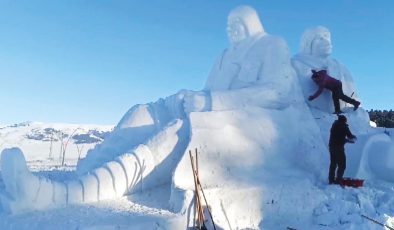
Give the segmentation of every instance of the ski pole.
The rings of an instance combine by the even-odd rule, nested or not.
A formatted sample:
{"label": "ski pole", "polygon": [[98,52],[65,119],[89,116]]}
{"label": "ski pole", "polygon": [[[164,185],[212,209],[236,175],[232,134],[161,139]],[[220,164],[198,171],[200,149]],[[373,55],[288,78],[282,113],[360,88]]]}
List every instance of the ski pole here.
{"label": "ski pole", "polygon": [[[213,217],[210,210],[209,211],[209,206],[207,200],[203,189],[201,183],[199,179],[198,175],[197,173],[196,179],[197,177],[197,183],[199,186],[203,195],[203,197],[208,209],[207,209],[213,224],[214,230],[216,230],[216,227],[214,222]],[[196,158],[197,160],[197,147],[195,150]],[[196,162],[196,163],[198,167],[198,162]],[[198,171],[196,172],[198,173]]]}
{"label": "ski pole", "polygon": [[195,169],[195,163],[192,155],[191,150],[189,150],[189,154],[191,162],[193,174],[194,181],[195,185],[196,205],[195,205],[198,218],[198,228],[201,229],[205,229],[204,216],[201,203],[201,200],[198,189],[197,175]]}
{"label": "ski pole", "polygon": [[191,150],[189,150],[189,154],[192,168],[193,173],[193,177],[195,186],[195,218],[197,213],[197,220],[199,228],[200,228],[201,219],[199,205],[200,202],[198,194],[198,189],[196,177],[194,171],[194,162],[193,157],[191,153]]}
{"label": "ski pole", "polygon": [[[352,98],[355,92],[353,91],[351,95],[350,94],[350,98]],[[345,106],[347,106],[347,103],[345,103]]]}
{"label": "ski pole", "polygon": [[[202,202],[202,200],[199,192],[198,191],[199,201],[199,207],[201,215],[201,219],[202,225],[203,225],[201,229],[206,230],[205,221],[205,217]],[[199,176],[198,169],[198,162],[197,151],[197,147],[195,150],[195,158],[194,162],[195,168],[194,170],[196,175],[195,174],[197,185],[197,190],[198,188],[198,180]]]}

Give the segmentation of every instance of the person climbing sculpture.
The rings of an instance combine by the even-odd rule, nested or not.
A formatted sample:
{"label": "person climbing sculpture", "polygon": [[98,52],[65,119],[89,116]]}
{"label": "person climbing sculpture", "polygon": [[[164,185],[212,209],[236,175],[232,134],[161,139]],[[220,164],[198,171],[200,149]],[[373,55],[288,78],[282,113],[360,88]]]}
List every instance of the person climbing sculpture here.
{"label": "person climbing sculpture", "polygon": [[[307,101],[311,91],[314,91],[316,86],[310,78],[311,70],[326,70],[328,74],[341,81],[342,85],[342,89],[345,95],[352,95],[353,99],[359,100],[358,92],[355,86],[355,83],[351,74],[344,64],[332,57],[333,44],[332,44],[330,31],[326,27],[320,26],[310,28],[306,29],[302,35],[300,43],[300,50],[292,59],[292,64],[297,74],[305,99]],[[328,90],[322,92],[320,96],[307,104],[311,107],[326,112],[330,112],[333,105],[330,93]],[[344,102],[340,102],[340,107],[343,108],[346,106]]]}
{"label": "person climbing sculpture", "polygon": [[344,145],[347,143],[355,143],[356,136],[352,134],[347,123],[347,118],[343,115],[338,115],[338,119],[333,123],[330,131],[329,148],[330,155],[329,180],[329,184],[342,184],[343,177],[346,167],[346,158]]}
{"label": "person climbing sculpture", "polygon": [[311,69],[312,73],[313,73],[311,77],[314,82],[319,86],[318,90],[312,95],[308,97],[308,100],[313,100],[319,96],[323,91],[325,89],[329,89],[332,93],[332,99],[334,104],[335,112],[333,113],[339,114],[343,113],[340,108],[340,104],[339,99],[351,104],[354,106],[354,110],[357,110],[361,103],[358,101],[348,96],[343,93],[342,84],[342,82],[328,75],[326,70],[322,70],[318,71]]}

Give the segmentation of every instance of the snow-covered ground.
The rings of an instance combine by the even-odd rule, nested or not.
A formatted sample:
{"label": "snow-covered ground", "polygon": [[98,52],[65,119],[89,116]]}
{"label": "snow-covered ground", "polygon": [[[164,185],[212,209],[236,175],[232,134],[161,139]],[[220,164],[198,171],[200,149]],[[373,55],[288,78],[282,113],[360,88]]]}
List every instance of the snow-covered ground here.
{"label": "snow-covered ground", "polygon": [[[327,184],[321,181],[315,181],[312,176],[290,167],[287,172],[277,172],[273,170],[267,170],[261,178],[260,187],[254,191],[239,189],[237,194],[222,194],[218,196],[225,200],[225,196],[244,196],[242,200],[246,203],[250,194],[260,195],[263,206],[263,218],[262,229],[285,229],[289,227],[297,229],[386,229],[360,216],[365,215],[394,228],[394,184],[377,179],[367,180],[362,188],[341,187]],[[92,203],[62,206],[46,210],[25,212],[13,215],[0,210],[0,229],[185,229],[186,222],[182,216],[171,211],[168,204],[170,197],[170,185],[167,184],[113,200]],[[1,128],[1,134],[2,140],[19,140],[12,145],[23,147],[29,168],[37,175],[60,181],[70,180],[77,177],[75,170],[76,163],[79,156],[77,148],[70,148],[65,166],[61,166],[61,162],[56,158],[52,160],[48,159],[48,146],[46,141],[36,140],[32,144],[26,136],[32,130],[54,127],[66,133],[75,129],[76,125],[33,123],[28,126],[24,126]],[[232,214],[225,210],[236,204],[222,203],[222,212],[228,216]],[[105,132],[113,127],[90,126],[87,130],[92,129]],[[42,146],[42,151],[38,154],[28,148],[32,146]],[[223,229],[238,229],[230,225],[234,220],[222,224]],[[212,193],[220,193],[219,188],[207,192],[208,199]],[[0,189],[4,190],[4,185],[0,184]],[[247,208],[239,206],[243,210]],[[388,131],[394,132],[393,128]]]}

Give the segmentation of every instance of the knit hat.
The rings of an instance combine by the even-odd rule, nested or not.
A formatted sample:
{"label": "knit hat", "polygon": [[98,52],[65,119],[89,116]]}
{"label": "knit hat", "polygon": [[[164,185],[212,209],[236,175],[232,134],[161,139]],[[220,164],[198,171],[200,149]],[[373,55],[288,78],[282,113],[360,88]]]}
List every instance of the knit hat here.
{"label": "knit hat", "polygon": [[347,122],[347,120],[346,116],[342,115],[338,115],[338,121],[345,123]]}
{"label": "knit hat", "polygon": [[312,74],[311,78],[313,79],[318,77],[319,76],[321,75],[319,74],[327,74],[327,71],[323,69],[324,70],[321,70],[317,71],[313,69],[311,70]]}

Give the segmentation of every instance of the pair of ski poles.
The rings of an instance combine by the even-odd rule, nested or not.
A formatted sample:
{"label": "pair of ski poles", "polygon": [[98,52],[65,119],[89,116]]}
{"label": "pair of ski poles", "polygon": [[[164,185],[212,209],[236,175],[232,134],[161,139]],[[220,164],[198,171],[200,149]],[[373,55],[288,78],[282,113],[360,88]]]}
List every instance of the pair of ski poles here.
{"label": "pair of ski poles", "polygon": [[198,216],[197,221],[198,219],[198,229],[201,230],[207,230],[206,226],[205,225],[203,208],[202,204],[202,200],[200,196],[199,190],[201,190],[205,203],[213,225],[214,230],[216,230],[216,227],[211,213],[209,209],[208,203],[203,189],[201,183],[199,179],[198,168],[198,164],[197,147],[195,150],[195,162],[191,150],[189,150],[189,154],[191,162],[195,187],[196,201],[195,209]]}

